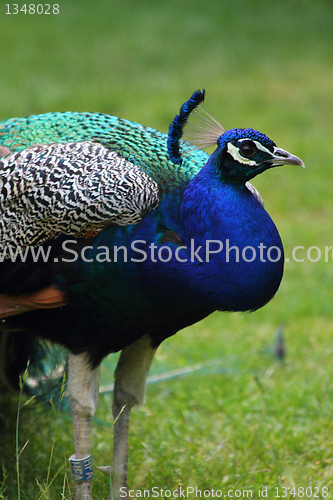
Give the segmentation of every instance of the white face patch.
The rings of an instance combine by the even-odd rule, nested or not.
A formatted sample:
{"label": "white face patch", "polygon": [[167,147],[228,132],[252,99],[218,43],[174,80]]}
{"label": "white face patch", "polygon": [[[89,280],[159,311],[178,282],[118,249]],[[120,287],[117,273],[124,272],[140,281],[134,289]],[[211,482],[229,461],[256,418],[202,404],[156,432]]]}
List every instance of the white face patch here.
{"label": "white face patch", "polygon": [[[227,145],[227,150],[230,155],[238,162],[246,165],[253,166],[257,165],[257,163],[253,160],[243,157],[239,152],[239,148],[238,148],[231,143],[229,142]],[[270,155],[272,155],[271,151],[265,147],[260,143],[256,140],[250,139],[256,146],[258,150],[260,150]],[[239,142],[250,140],[247,138],[242,138],[244,139],[239,139],[238,143]]]}
{"label": "white face patch", "polygon": [[250,159],[245,158],[239,154],[239,149],[231,143],[229,141],[227,144],[227,150],[230,155],[234,158],[234,160],[242,164],[247,165],[253,166],[257,165],[256,162]]}

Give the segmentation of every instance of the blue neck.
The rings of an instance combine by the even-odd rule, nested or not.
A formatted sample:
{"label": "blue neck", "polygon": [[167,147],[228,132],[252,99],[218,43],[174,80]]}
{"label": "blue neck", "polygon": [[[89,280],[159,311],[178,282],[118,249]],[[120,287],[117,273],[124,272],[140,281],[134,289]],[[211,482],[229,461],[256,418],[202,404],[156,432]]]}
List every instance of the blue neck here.
{"label": "blue neck", "polygon": [[[214,302],[216,309],[225,310],[252,310],[260,307],[270,300],[277,290],[282,278],[284,257],[281,239],[273,222],[262,206],[248,190],[243,183],[224,183],[215,172],[214,166],[209,161],[189,185],[184,195],[181,207],[181,218],[183,227],[180,236],[185,246],[190,246],[190,240],[194,238],[196,245],[205,245],[206,240],[217,240],[223,243],[223,251],[209,256],[210,262],[192,264],[193,280],[196,281],[196,275],[200,276],[200,283],[204,283],[201,293],[210,303]],[[209,245],[212,250],[220,248],[218,243]],[[257,257],[251,262],[254,255],[252,247]],[[272,262],[278,258],[280,252],[281,258],[276,262]],[[251,247],[245,251],[244,247]]]}

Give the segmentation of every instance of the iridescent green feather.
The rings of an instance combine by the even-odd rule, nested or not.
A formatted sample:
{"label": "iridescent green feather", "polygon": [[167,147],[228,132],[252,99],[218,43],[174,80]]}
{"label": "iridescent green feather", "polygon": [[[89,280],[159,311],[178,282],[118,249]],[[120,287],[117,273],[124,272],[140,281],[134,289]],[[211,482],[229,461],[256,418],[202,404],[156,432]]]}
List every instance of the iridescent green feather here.
{"label": "iridescent green feather", "polygon": [[167,149],[167,135],[148,127],[144,127],[136,123],[105,114],[66,112],[64,113],[49,113],[41,115],[35,115],[25,118],[13,118],[6,121],[0,122],[0,145],[7,146],[12,151],[19,151],[33,145],[57,142],[79,142],[87,140],[98,142],[140,167],[149,175],[163,188],[171,189],[187,183],[196,175],[206,162],[208,155],[201,150],[195,149],[185,142],[182,149],[182,166],[176,165],[169,160]]}

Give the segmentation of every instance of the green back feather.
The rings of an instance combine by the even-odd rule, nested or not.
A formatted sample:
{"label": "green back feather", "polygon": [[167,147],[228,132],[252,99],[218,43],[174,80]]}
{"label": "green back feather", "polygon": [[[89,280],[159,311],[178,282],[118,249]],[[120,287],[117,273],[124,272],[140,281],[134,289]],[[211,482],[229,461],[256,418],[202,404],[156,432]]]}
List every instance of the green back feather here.
{"label": "green back feather", "polygon": [[171,189],[188,183],[200,170],[207,161],[208,155],[184,142],[182,154],[183,160],[181,167],[170,161],[167,151],[167,135],[148,127],[144,127],[136,123],[105,114],[66,112],[64,113],[50,113],[22,118],[13,118],[6,121],[0,122],[0,145],[7,146],[12,151],[19,151],[33,145],[64,142],[79,142],[88,140],[98,142],[139,166],[163,188]]}

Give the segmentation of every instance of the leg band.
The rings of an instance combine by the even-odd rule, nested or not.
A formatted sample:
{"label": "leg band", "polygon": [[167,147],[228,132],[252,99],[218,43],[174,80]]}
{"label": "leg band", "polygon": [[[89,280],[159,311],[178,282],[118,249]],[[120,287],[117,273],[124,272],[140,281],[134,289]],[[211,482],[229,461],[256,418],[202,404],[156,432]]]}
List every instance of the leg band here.
{"label": "leg band", "polygon": [[79,482],[91,480],[94,475],[92,465],[91,455],[81,459],[76,459],[74,454],[69,459],[71,472],[73,480]]}

